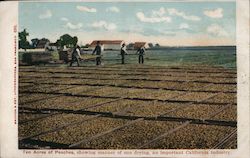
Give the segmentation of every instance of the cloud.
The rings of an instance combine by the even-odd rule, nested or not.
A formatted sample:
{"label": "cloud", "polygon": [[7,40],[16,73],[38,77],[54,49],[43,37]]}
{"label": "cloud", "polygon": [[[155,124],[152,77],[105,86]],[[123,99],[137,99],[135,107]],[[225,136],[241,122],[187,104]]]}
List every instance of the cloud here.
{"label": "cloud", "polygon": [[47,10],[38,16],[40,17],[38,18],[43,19],[47,19],[52,17],[52,12],[49,10]]}
{"label": "cloud", "polygon": [[152,14],[155,14],[150,17],[147,17],[143,14],[145,13],[140,12],[139,11],[136,15],[138,19],[142,22],[153,23],[167,22],[171,22],[171,18],[166,16],[156,16],[157,13],[156,12]]}
{"label": "cloud", "polygon": [[158,10],[154,10],[153,9],[152,14],[155,18],[157,16],[161,17],[162,16],[166,13],[166,10],[162,7]]}
{"label": "cloud", "polygon": [[163,31],[159,31],[160,35],[163,36],[161,35],[168,36],[176,36],[177,32],[168,30],[161,30]]}
{"label": "cloud", "polygon": [[143,12],[138,12],[136,15],[139,20],[143,22],[152,23],[168,22],[171,22],[171,18],[165,15],[166,14],[166,10],[162,7],[158,10],[152,10],[152,12],[151,16],[147,17],[145,16]]}
{"label": "cloud", "polygon": [[142,26],[140,25],[141,26],[131,25],[121,30],[121,32],[130,33],[140,33],[141,34],[145,32]]}
{"label": "cloud", "polygon": [[221,8],[216,8],[218,9],[210,10],[205,10],[203,13],[207,16],[211,18],[222,18],[223,16],[223,9]]}
{"label": "cloud", "polygon": [[172,30],[174,29],[160,29],[156,27],[148,27],[144,28],[140,25],[141,26],[134,26],[128,27],[124,30],[122,30],[123,33],[134,34],[139,34],[145,36],[153,36],[157,37],[168,36],[175,36],[177,31],[180,31],[177,29]]}
{"label": "cloud", "polygon": [[112,23],[109,23],[105,21],[97,21],[99,22],[94,22],[91,26],[95,28],[99,28],[104,29],[109,31],[110,30],[115,30],[117,28],[116,24]]}
{"label": "cloud", "polygon": [[179,27],[179,29],[189,29],[189,25],[186,23],[181,23]]}
{"label": "cloud", "polygon": [[94,8],[90,8],[85,6],[76,6],[76,7],[79,11],[86,12],[94,13],[98,11]]}
{"label": "cloud", "polygon": [[82,27],[82,23],[74,24],[70,23],[72,22],[67,22],[65,26],[66,28],[74,30],[79,29]]}
{"label": "cloud", "polygon": [[120,11],[121,10],[117,7],[113,6],[106,9],[107,12],[112,12],[119,13]]}
{"label": "cloud", "polygon": [[212,35],[217,36],[228,36],[228,33],[220,26],[216,24],[213,24],[207,27],[207,32]]}
{"label": "cloud", "polygon": [[178,10],[174,8],[172,8],[168,9],[168,11],[169,15],[173,15],[181,17],[186,20],[197,21],[201,20],[200,19],[200,17],[192,15],[187,15],[183,12],[179,11]]}
{"label": "cloud", "polygon": [[69,21],[68,18],[62,17],[61,20],[63,21],[67,21],[65,22]]}
{"label": "cloud", "polygon": [[83,24],[81,23],[73,24],[72,21],[71,23],[69,19],[65,17],[61,17],[61,19],[60,20],[65,22],[65,23],[64,27],[72,30],[76,30],[82,28]]}

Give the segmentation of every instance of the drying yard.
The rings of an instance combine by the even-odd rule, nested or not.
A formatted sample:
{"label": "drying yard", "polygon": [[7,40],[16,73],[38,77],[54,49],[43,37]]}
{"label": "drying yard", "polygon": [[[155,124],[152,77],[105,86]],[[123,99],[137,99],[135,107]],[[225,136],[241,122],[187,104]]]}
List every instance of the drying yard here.
{"label": "drying yard", "polygon": [[111,65],[98,67],[94,66],[73,67],[31,66],[19,66],[19,101],[18,126],[19,148],[50,148],[63,149],[67,148],[94,149],[209,149],[233,149],[237,148],[237,112],[236,91],[237,87],[236,80],[236,70],[219,67],[197,66],[176,66],[168,67],[158,66],[136,65]]}

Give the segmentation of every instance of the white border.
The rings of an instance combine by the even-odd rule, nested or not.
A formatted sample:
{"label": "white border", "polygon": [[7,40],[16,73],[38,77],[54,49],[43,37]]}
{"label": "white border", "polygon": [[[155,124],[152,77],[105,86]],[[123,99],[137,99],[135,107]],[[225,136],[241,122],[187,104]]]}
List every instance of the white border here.
{"label": "white border", "polygon": [[17,116],[17,110],[14,114],[14,77],[17,79],[17,75],[15,76],[14,75],[14,36],[17,36],[17,33],[14,33],[13,27],[18,24],[18,2],[1,2],[0,5],[0,60],[1,58],[0,67],[0,80],[1,78],[0,87],[1,92],[0,95],[0,127],[1,131],[0,136],[1,144],[1,153],[0,157],[13,157],[18,155],[19,153],[17,150],[17,124],[14,124],[14,117]]}

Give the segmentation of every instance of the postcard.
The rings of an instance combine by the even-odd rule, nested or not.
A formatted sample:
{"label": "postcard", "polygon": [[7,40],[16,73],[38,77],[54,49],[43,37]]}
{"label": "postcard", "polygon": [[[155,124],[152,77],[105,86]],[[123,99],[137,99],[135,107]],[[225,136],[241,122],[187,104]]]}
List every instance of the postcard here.
{"label": "postcard", "polygon": [[1,61],[0,68],[1,90],[1,157],[5,158],[22,157],[171,157],[246,158],[250,157],[249,116],[249,2],[245,0],[211,0],[149,1],[145,0],[133,1],[124,0],[116,1],[39,1],[4,2],[0,3],[0,34],[1,44],[0,49]]}

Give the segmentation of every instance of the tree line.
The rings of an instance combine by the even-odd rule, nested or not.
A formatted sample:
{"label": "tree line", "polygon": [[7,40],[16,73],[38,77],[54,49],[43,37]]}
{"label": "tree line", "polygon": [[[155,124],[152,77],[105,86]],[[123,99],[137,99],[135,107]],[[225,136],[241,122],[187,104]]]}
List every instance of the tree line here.
{"label": "tree line", "polygon": [[[30,43],[27,39],[27,38],[29,35],[29,34],[25,28],[23,31],[19,32],[19,48],[24,49],[30,49],[37,48],[38,45],[40,41],[46,42],[50,43],[49,39],[45,38],[40,39],[36,38],[31,39]],[[56,46],[60,48],[63,48],[64,46],[68,47],[72,47],[78,42],[78,38],[75,36],[73,36],[73,37],[68,34],[63,34],[65,35],[60,36],[60,38],[56,40],[55,45]],[[148,43],[149,48],[159,48],[160,46],[157,42],[154,46],[152,43]],[[89,45],[90,44],[86,44],[86,45],[82,47],[88,47]]]}
{"label": "tree line", "polygon": [[[29,49],[36,48],[38,45],[40,41],[46,42],[50,42],[49,39],[45,38],[40,39],[36,38],[31,39],[30,43],[27,39],[27,38],[29,35],[29,34],[25,28],[23,31],[19,32],[19,40],[18,45],[19,43],[19,48],[24,49]],[[58,48],[59,47],[63,48],[64,46],[68,47],[72,47],[77,43],[78,39],[76,36],[73,36],[73,37],[68,34],[63,34],[65,35],[60,36],[60,38],[56,40],[55,44]]]}

